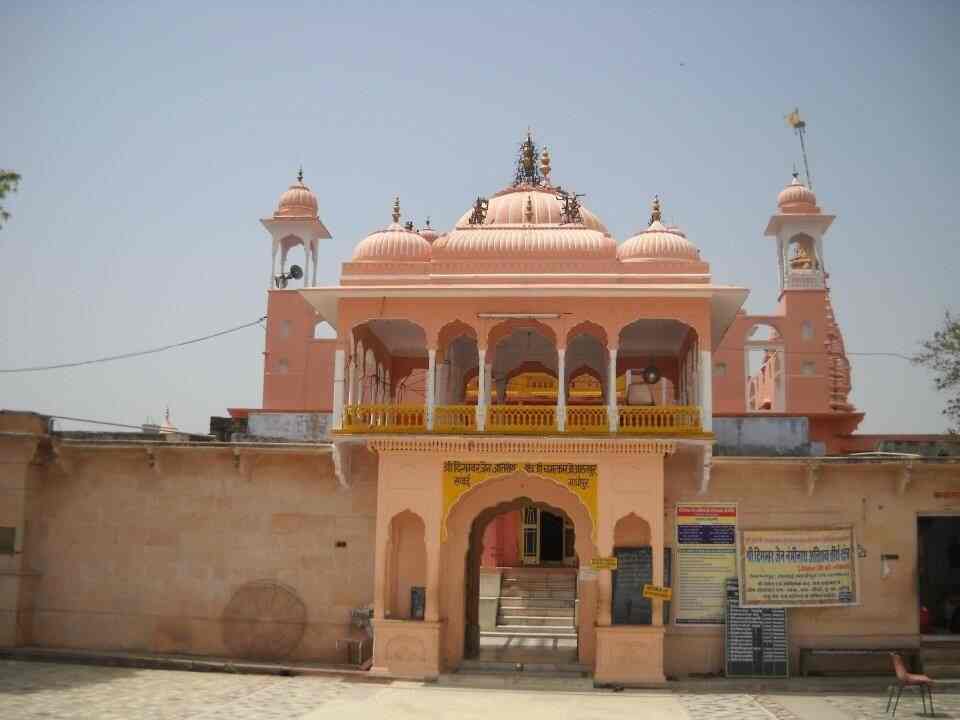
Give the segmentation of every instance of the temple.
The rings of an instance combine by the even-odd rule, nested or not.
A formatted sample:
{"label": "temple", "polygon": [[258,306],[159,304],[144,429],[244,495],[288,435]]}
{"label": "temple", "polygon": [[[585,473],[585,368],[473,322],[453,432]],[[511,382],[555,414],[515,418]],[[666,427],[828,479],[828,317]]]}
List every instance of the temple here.
{"label": "temple", "polygon": [[[372,608],[370,673],[427,679],[479,663],[550,663],[589,674],[599,683],[663,683],[668,676],[722,671],[725,583],[739,577],[742,603],[753,602],[753,561],[790,562],[762,543],[789,543],[799,559],[806,543],[830,543],[845,583],[831,598],[816,577],[807,597],[754,599],[760,606],[793,607],[783,651],[794,666],[804,647],[835,643],[920,645],[917,603],[938,603],[950,582],[931,579],[918,593],[911,564],[919,547],[939,548],[949,529],[925,518],[945,515],[960,496],[960,474],[938,438],[899,438],[911,452],[880,453],[898,440],[854,434],[864,415],[850,403],[851,370],[830,296],[826,235],[834,219],[796,175],[778,194],[766,227],[769,259],[779,276],[779,305],[767,315],[745,313],[746,287],[716,283],[695,239],[662,219],[670,198],[651,198],[649,213],[636,208],[637,231],[619,243],[570,185],[556,183],[550,153],[528,134],[519,146],[506,188],[464,200],[464,212],[446,233],[404,218],[401,198],[383,198],[384,224],[357,243],[336,284],[318,284],[319,243],[333,241],[301,172],[263,224],[272,239],[262,408],[233,408],[219,440],[164,440],[147,448],[148,469],[134,467],[142,443],[129,437],[101,440],[39,431],[24,482],[37,484],[12,526],[33,526],[17,559],[25,599],[16,605],[21,644],[147,648],[157,651],[342,660],[342,640],[364,637],[349,623],[359,607]],[[54,511],[96,484],[95,477],[116,477],[152,532],[134,542],[135,549],[159,541],[164,572],[198,578],[198,588],[171,581],[159,606],[145,597],[154,580],[135,582],[136,610],[125,612],[112,579],[77,603],[61,579],[71,573],[52,552],[75,528]],[[108,606],[125,617],[103,639],[65,627],[55,604],[82,611]],[[252,609],[264,583],[282,588],[287,624],[278,629]],[[182,506],[165,520],[155,516],[172,487],[203,497],[191,524]],[[264,643],[253,647],[237,635],[237,620],[263,628]],[[92,523],[99,526],[120,511],[112,494]],[[75,479],[56,490],[43,473]],[[738,545],[748,531],[757,534],[750,553]]]}

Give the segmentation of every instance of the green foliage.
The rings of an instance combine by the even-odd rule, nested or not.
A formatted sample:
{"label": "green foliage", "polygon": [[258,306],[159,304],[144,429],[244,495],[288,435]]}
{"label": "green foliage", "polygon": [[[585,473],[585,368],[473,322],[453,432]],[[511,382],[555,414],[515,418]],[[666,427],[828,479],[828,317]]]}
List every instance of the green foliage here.
{"label": "green foliage", "polygon": [[912,358],[913,363],[925,367],[933,372],[935,389],[947,394],[946,405],[943,413],[954,426],[949,432],[957,432],[957,428],[960,424],[960,318],[946,311],[942,328],[936,331],[932,338],[922,342],[923,351]]}
{"label": "green foliage", "polygon": [[[0,169],[0,200],[4,199],[8,193],[16,192],[19,186],[21,176],[16,172]],[[0,228],[9,219],[10,213],[0,204]]]}

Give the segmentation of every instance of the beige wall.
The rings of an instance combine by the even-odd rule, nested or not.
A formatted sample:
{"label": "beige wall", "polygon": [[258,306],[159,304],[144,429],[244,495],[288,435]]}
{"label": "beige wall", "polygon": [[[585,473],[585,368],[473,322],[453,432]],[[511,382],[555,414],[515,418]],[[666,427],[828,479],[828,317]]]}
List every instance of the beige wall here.
{"label": "beige wall", "polygon": [[[794,460],[715,458],[709,492],[698,496],[699,473],[689,457],[679,455],[667,458],[665,493],[665,543],[675,546],[675,503],[682,501],[733,501],[738,503],[738,529],[854,527],[858,542],[867,555],[858,560],[861,605],[854,608],[793,608],[787,610],[792,672],[797,668],[799,646],[890,646],[915,644],[919,641],[916,584],[917,515],[926,512],[954,512],[960,516],[960,501],[937,499],[933,493],[960,489],[960,465],[916,465],[902,495],[897,493],[904,477],[903,464],[823,463],[810,491],[808,461]],[[669,676],[694,672],[719,672],[722,666],[722,648],[719,628],[691,628],[670,626],[665,639],[665,671]],[[898,554],[901,559],[891,562],[892,573],[881,579],[881,554]],[[674,588],[678,581],[674,563]]]}
{"label": "beige wall", "polygon": [[41,574],[34,603],[33,641],[35,645],[230,655],[224,643],[222,615],[234,592],[246,583],[267,579],[286,584],[306,605],[308,627],[293,657],[343,660],[335,648],[336,639],[347,636],[350,609],[372,602],[373,555],[372,550],[376,500],[372,458],[363,450],[356,452],[354,485],[348,491],[338,487],[329,454],[244,454],[237,468],[231,450],[158,448],[155,468],[149,468],[144,449],[62,450],[67,471],[57,463],[34,469],[43,475],[26,537],[26,563]]}

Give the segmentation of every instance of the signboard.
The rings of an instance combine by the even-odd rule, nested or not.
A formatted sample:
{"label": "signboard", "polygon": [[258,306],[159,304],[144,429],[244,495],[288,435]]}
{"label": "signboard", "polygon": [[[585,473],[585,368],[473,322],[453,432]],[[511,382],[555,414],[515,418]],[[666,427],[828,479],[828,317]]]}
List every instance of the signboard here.
{"label": "signboard", "polygon": [[852,527],[840,529],[786,530],[745,530],[741,532],[739,558],[742,605],[750,607],[788,607],[851,606],[859,604],[856,566],[857,548]]}
{"label": "signboard", "polygon": [[736,576],[736,533],[737,511],[736,503],[677,503],[676,513],[677,593],[675,615],[675,623],[679,625],[718,625],[723,623],[726,580]]}
{"label": "signboard", "polygon": [[538,463],[499,462],[447,460],[443,463],[442,480],[443,509],[441,523],[441,541],[447,541],[447,521],[450,511],[462,497],[472,489],[489,480],[521,472],[550,480],[565,488],[576,496],[586,509],[592,521],[591,536],[596,541],[598,468],[596,464],[562,463]]}
{"label": "signboard", "polygon": [[645,585],[653,582],[653,553],[650,545],[641,547],[615,548],[614,552],[617,560],[617,567],[612,576],[613,594],[612,621],[614,625],[649,625],[652,621],[652,605],[650,599],[644,597],[642,591]]}
{"label": "signboard", "polygon": [[592,559],[591,564],[592,569],[597,570],[616,570],[618,566],[618,561],[616,557],[599,557]]}
{"label": "signboard", "polygon": [[724,660],[725,674],[729,677],[788,677],[789,672],[788,661],[789,656],[786,621],[786,610],[782,608],[752,608],[741,606],[737,578],[730,578],[726,585],[726,610],[724,634]]}
{"label": "signboard", "polygon": [[650,599],[672,600],[672,589],[668,587],[664,587],[650,584],[646,584],[643,586],[642,593],[643,597]]}

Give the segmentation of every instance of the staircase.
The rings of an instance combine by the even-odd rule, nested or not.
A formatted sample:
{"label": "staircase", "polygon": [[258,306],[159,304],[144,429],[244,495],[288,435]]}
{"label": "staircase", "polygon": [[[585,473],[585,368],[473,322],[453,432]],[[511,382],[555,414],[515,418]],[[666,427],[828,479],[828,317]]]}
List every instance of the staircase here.
{"label": "staircase", "polygon": [[497,620],[495,629],[481,632],[481,637],[522,638],[537,638],[576,641],[576,570],[565,568],[516,568],[505,570],[502,577]]}

